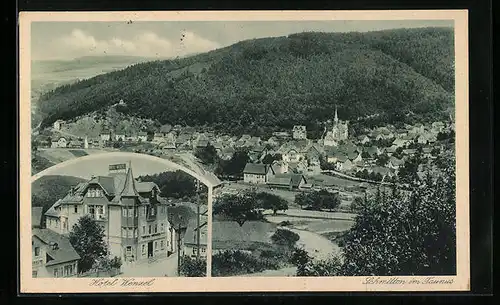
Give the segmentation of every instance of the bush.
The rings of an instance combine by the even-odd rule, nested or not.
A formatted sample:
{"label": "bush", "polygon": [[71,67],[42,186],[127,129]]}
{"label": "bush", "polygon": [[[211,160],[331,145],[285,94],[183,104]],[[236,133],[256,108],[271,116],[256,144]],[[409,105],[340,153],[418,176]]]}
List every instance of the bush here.
{"label": "bush", "polygon": [[291,247],[295,245],[295,244],[300,238],[300,236],[294,232],[291,231],[287,229],[281,229],[279,228],[271,237],[271,239],[275,244],[280,245]]}
{"label": "bush", "polygon": [[259,272],[270,269],[276,269],[280,268],[280,261],[272,257],[267,257],[265,254],[264,257],[257,257],[252,254],[238,250],[226,250],[226,251],[218,253],[212,256],[212,276],[230,276],[244,274],[249,274]]}
{"label": "bush", "polygon": [[192,258],[188,256],[185,256],[182,261],[181,265],[180,266],[180,271],[181,275],[188,277],[205,277],[206,275],[206,270],[207,266],[206,264],[206,260],[202,259]]}

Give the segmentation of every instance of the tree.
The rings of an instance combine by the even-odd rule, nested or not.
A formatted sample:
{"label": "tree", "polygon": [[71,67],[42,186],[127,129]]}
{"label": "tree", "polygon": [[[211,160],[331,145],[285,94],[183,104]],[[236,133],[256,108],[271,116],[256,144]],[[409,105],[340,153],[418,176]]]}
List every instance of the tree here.
{"label": "tree", "polygon": [[140,176],[139,179],[145,182],[153,182],[158,185],[160,190],[161,196],[165,197],[180,198],[191,197],[195,195],[196,187],[195,182],[195,178],[181,170],[178,170],[174,172],[165,172],[157,174],[151,175]]}
{"label": "tree", "polygon": [[338,193],[333,193],[326,190],[321,190],[317,191],[315,190],[310,192],[297,194],[295,198],[295,202],[302,208],[312,209],[316,210],[327,209],[331,211],[339,206],[341,202],[340,198]]}
{"label": "tree", "polygon": [[271,164],[275,161],[279,161],[282,160],[282,155],[280,154],[268,154],[262,159],[262,163],[265,164]]}
{"label": "tree", "polygon": [[214,146],[210,144],[206,145],[208,146],[197,148],[195,152],[195,156],[200,159],[203,163],[209,165],[216,164],[218,160],[218,157],[217,152]]}
{"label": "tree", "polygon": [[265,192],[261,192],[256,194],[256,198],[258,202],[257,206],[262,208],[272,210],[274,215],[276,215],[278,210],[279,211],[284,211],[288,209],[288,204],[286,200],[280,196],[273,194]]}
{"label": "tree", "polygon": [[180,271],[181,275],[188,277],[205,277],[206,275],[206,261],[207,260],[203,259],[192,258],[188,256],[185,256],[182,261],[181,265],[180,266]]}
{"label": "tree", "polygon": [[388,155],[384,153],[384,154],[379,155],[377,158],[376,164],[380,166],[384,166],[388,163],[389,159],[389,157]]}
{"label": "tree", "polygon": [[80,218],[76,224],[73,227],[69,235],[70,242],[81,258],[79,262],[79,268],[82,273],[90,269],[101,259],[108,255],[108,251],[107,246],[104,238],[105,236],[104,230],[89,214]]}
{"label": "tree", "polygon": [[428,173],[425,178],[411,183],[413,189],[408,196],[394,191],[390,194],[378,191],[375,197],[366,200],[365,207],[356,218],[355,224],[345,237],[344,255],[343,274],[359,276],[376,275],[384,276],[397,275],[446,275],[455,274],[456,269],[455,190],[455,172],[450,159],[446,167],[441,172],[432,174]]}
{"label": "tree", "polygon": [[225,194],[220,197],[214,202],[213,209],[213,213],[216,215],[223,215],[238,223],[241,227],[246,221],[251,220],[258,220],[263,218],[262,213],[258,209],[257,204],[256,197],[254,192],[246,192],[241,194]]}
{"label": "tree", "polygon": [[285,229],[278,228],[276,232],[271,236],[271,239],[275,244],[289,247],[293,247],[295,244],[300,238],[300,236],[296,233],[289,230]]}

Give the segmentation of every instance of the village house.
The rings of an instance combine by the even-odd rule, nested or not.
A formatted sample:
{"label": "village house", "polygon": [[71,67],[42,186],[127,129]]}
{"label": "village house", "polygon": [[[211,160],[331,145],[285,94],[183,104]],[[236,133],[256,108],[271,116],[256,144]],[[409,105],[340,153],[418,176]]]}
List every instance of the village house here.
{"label": "village house", "polygon": [[398,147],[394,145],[392,146],[391,146],[387,148],[385,148],[384,152],[389,156],[390,156],[396,152],[396,150],[400,147]]}
{"label": "village house", "polygon": [[104,131],[100,133],[100,137],[101,141],[106,142],[111,140],[111,133],[108,131]]}
{"label": "village house", "polygon": [[139,138],[138,137],[137,135],[132,135],[128,134],[130,135],[126,135],[126,137],[125,137],[127,142],[137,142]]}
{"label": "village house", "polygon": [[247,163],[245,167],[243,172],[244,176],[244,182],[248,183],[257,184],[265,184],[274,173],[272,167],[269,165],[265,164]]}
{"label": "village house", "polygon": [[[188,256],[192,258],[196,258],[197,256],[198,243],[197,240],[197,220],[191,220],[188,225],[183,239],[184,252],[183,255]],[[202,217],[200,225],[200,244],[199,242],[200,250],[200,258],[206,259],[207,255],[207,232],[206,228],[207,224],[206,216]]]}
{"label": "village house", "polygon": [[298,139],[296,140],[302,139],[306,139],[307,137],[307,133],[306,126],[302,125],[294,125],[292,131],[292,135],[293,139]]}
{"label": "village house", "polygon": [[366,135],[360,135],[362,136],[358,136],[358,138],[357,138],[359,143],[364,144],[368,143],[369,141],[370,143],[370,138]]}
{"label": "village house", "polygon": [[180,134],[179,134],[175,141],[176,147],[179,148],[187,147],[191,147],[191,135],[189,134],[182,133]]}
{"label": "village house", "polygon": [[125,141],[126,139],[126,137],[124,133],[116,133],[115,136],[115,141]]}
{"label": "village house", "polygon": [[300,190],[304,188],[310,188],[310,185],[307,184],[307,181],[303,174],[297,174],[285,173],[283,174],[277,174],[270,178],[266,185],[272,188],[283,188],[291,190]]}
{"label": "village house", "polygon": [[433,122],[431,126],[431,132],[437,135],[438,133],[443,132],[445,128],[445,124],[443,122],[437,121],[435,122]]}
{"label": "village house", "polygon": [[288,171],[288,172],[293,173],[304,173],[308,171],[308,163],[306,159],[303,159],[299,161],[289,162],[287,163]]}
{"label": "village house", "polygon": [[57,130],[61,130],[61,129],[64,125],[65,122],[62,120],[56,120],[53,124],[53,129]]}
{"label": "village house", "polygon": [[138,141],[142,142],[146,142],[148,137],[147,132],[142,131],[138,133]]}
{"label": "village house", "polygon": [[425,133],[427,134],[423,134],[418,137],[417,142],[420,144],[428,144],[436,142],[437,139],[436,134],[430,133]]}
{"label": "village house", "polygon": [[268,151],[266,147],[261,145],[259,145],[257,144],[250,149],[249,154],[250,159],[254,162],[260,160],[261,160],[264,158]]}
{"label": "village house", "polygon": [[288,163],[287,163],[282,160],[275,160],[271,165],[274,173],[276,174],[280,174],[287,173],[288,171]]}
{"label": "village house", "polygon": [[61,137],[54,141],[54,139],[51,143],[51,147],[54,148],[66,148],[68,144],[68,142],[65,137]]}
{"label": "village house", "polygon": [[389,168],[393,169],[397,171],[404,163],[404,161],[399,159],[395,157],[390,157],[388,162],[386,166]]}
{"label": "village house", "polygon": [[231,159],[233,156],[235,152],[235,149],[232,147],[227,147],[223,149],[218,154],[218,155],[221,159],[226,161]]}
{"label": "village house", "polygon": [[278,137],[272,136],[265,142],[269,145],[274,148],[277,148],[280,144],[280,143],[277,138]]}
{"label": "village house", "polygon": [[335,165],[336,170],[341,171],[349,171],[353,169],[354,165],[352,161],[348,158],[342,158],[342,161],[339,159]]}
{"label": "village house", "polygon": [[297,162],[305,159],[305,158],[309,144],[307,140],[297,140],[293,141],[286,142],[279,148],[277,152],[282,155],[283,160],[286,162]]}
{"label": "village house", "polygon": [[193,144],[193,149],[199,148],[203,148],[208,146],[210,144],[209,141],[208,137],[204,134],[199,134],[195,140]]}
{"label": "village house", "polygon": [[32,278],[48,278],[71,277],[76,277],[78,273],[78,261],[80,260],[80,256],[75,250],[69,241],[69,238],[48,229],[38,228],[32,228]]}
{"label": "village house", "polygon": [[94,219],[105,231],[105,239],[111,255],[119,257],[125,262],[142,260],[152,257],[166,257],[168,246],[173,242],[167,233],[171,228],[167,218],[167,204],[164,199],[160,197],[160,190],[154,182],[139,182],[135,180],[130,165],[124,164],[109,165],[109,172],[107,176],[96,176],[70,189],[67,195],[51,206],[45,214],[47,229],[59,234],[68,234],[73,227],[81,217],[88,215]]}
{"label": "village house", "polygon": [[383,177],[381,178],[384,179],[387,177],[391,177],[395,175],[395,171],[392,169],[387,167],[375,166],[374,167],[370,167],[368,168],[368,172],[371,173],[379,174]]}
{"label": "village house", "polygon": [[172,125],[168,124],[165,124],[161,126],[159,132],[165,134],[166,134],[171,132],[173,128]]}
{"label": "village house", "polygon": [[404,149],[402,153],[404,154],[402,155],[411,156],[415,155],[416,151],[416,149]]}
{"label": "village house", "polygon": [[68,148],[83,148],[84,144],[83,141],[75,139],[74,140],[70,140],[68,144],[67,145]]}
{"label": "village house", "polygon": [[152,141],[154,143],[159,143],[163,141],[165,136],[165,134],[161,132],[157,132],[155,133],[154,133]]}
{"label": "village house", "polygon": [[290,134],[289,132],[285,131],[281,131],[277,132],[273,132],[272,135],[276,137],[276,138],[281,140],[285,140],[289,139],[291,135]]}

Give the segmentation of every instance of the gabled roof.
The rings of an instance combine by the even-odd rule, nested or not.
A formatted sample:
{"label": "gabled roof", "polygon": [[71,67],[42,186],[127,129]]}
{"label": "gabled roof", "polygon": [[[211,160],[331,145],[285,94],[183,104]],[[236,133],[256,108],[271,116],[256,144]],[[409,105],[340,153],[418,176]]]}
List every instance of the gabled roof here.
{"label": "gabled roof", "polygon": [[157,188],[159,187],[153,182],[136,182],[135,184],[137,192],[141,193],[150,192],[156,187]]}
{"label": "gabled roof", "polygon": [[270,166],[266,164],[259,164],[251,163],[247,163],[244,169],[243,173],[250,174],[254,174],[263,175],[267,174],[270,168]]}
{"label": "gabled roof", "polygon": [[277,174],[270,178],[268,182],[268,184],[273,185],[288,186],[297,187],[299,186],[301,181],[305,180],[304,176],[300,174],[284,173],[282,174]]}
{"label": "gabled roof", "polygon": [[[71,244],[68,238],[62,235],[48,229],[44,229],[32,228],[32,237],[36,237],[42,242],[47,245],[47,255],[53,260],[49,260],[46,264],[46,266],[50,266],[72,261],[80,259],[80,257]],[[57,243],[57,248],[53,250],[52,245]]]}

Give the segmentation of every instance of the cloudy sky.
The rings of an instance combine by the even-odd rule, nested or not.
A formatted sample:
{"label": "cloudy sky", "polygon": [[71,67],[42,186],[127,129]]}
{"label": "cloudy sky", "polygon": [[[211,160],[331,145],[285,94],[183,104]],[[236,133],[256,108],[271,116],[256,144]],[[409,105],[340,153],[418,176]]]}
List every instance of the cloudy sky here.
{"label": "cloudy sky", "polygon": [[85,160],[81,160],[75,163],[52,170],[48,175],[58,175],[73,176],[88,179],[93,175],[108,175],[108,166],[111,164],[130,163],[135,177],[150,174],[148,175],[155,174],[167,171],[173,171],[174,169],[163,163],[157,162],[134,156],[121,156],[102,154],[97,159]]}
{"label": "cloudy sky", "polygon": [[230,45],[242,40],[265,37],[285,36],[289,34],[307,31],[338,32],[358,31],[362,32],[396,28],[409,28],[435,26],[442,27],[453,27],[453,21],[447,20],[428,21],[418,20],[407,20],[403,21],[289,21],[201,22],[197,21],[181,22],[136,22],[129,24],[125,22],[34,22],[31,29],[32,37],[32,59],[37,60],[59,59],[68,60],[84,56],[119,55],[164,58],[169,58],[203,52]]}

